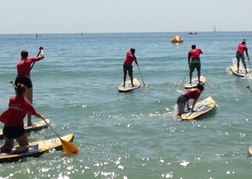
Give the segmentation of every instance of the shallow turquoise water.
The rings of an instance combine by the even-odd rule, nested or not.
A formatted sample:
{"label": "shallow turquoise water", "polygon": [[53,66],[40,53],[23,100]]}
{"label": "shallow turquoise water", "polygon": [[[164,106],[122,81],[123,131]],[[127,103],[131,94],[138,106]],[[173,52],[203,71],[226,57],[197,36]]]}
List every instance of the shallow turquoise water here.
{"label": "shallow turquoise water", "polygon": [[[34,87],[34,104],[40,112],[52,120],[52,125],[60,135],[75,133],[75,139],[74,143],[80,150],[80,154],[70,157],[65,156],[62,151],[53,151],[38,158],[30,158],[17,163],[0,164],[0,177],[5,178],[121,178],[125,179],[166,178],[181,178],[185,179],[204,178],[222,179],[227,178],[240,178],[247,179],[251,178],[252,159],[247,156],[248,148],[252,142],[251,128],[252,120],[251,102],[252,94],[244,86],[252,84],[251,79],[241,79],[232,75],[227,70],[235,53],[236,44],[242,39],[246,38],[249,51],[252,45],[252,32],[222,32],[220,33],[198,33],[198,35],[179,34],[186,41],[178,46],[173,45],[169,41],[176,33],[142,33],[120,34],[57,34],[43,35],[37,39],[34,35],[0,35],[1,42],[0,46],[1,68],[0,75],[1,97],[0,110],[4,111],[8,103],[8,98],[14,93],[8,82],[15,78],[16,71],[15,66],[17,60],[22,49],[27,49],[31,55],[36,55],[39,46],[45,46],[46,57],[42,62],[36,63],[32,72],[32,76]],[[202,72],[208,81],[206,89],[201,97],[213,96],[217,104],[216,110],[198,121],[182,122],[170,115],[174,109],[177,97],[183,89],[181,83],[187,71],[187,53],[192,43],[203,49],[202,62]],[[138,58],[141,71],[148,88],[142,88],[130,93],[118,93],[117,88],[122,81],[122,64],[126,51],[131,47],[137,48],[136,54]],[[51,130],[47,129],[36,133],[32,133],[29,137],[31,141],[55,137]],[[141,79],[135,65],[134,67],[135,78]]]}

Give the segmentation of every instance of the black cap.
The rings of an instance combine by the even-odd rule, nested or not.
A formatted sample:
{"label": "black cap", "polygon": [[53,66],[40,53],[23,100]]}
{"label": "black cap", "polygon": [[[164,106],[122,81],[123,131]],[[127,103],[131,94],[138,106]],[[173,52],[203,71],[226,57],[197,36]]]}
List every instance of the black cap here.
{"label": "black cap", "polygon": [[201,82],[197,84],[197,88],[201,90],[202,92],[204,89],[204,83]]}
{"label": "black cap", "polygon": [[130,51],[133,53],[135,53],[135,49],[134,48],[130,48]]}

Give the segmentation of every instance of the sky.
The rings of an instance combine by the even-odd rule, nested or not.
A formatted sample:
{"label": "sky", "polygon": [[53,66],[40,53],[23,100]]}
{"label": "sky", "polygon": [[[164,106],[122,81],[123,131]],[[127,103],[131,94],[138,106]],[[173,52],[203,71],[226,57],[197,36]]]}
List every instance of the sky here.
{"label": "sky", "polygon": [[0,0],[0,34],[53,33],[97,33],[130,32],[191,32],[212,31],[215,25],[218,31],[252,31],[252,0]]}

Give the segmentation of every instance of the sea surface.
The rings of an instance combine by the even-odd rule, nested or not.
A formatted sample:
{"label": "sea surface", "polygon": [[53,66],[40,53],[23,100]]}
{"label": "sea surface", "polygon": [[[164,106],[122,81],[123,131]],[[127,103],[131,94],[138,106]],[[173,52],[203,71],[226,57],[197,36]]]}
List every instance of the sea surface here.
{"label": "sea surface", "polygon": [[[250,53],[252,46],[252,32],[198,32],[197,36],[186,33],[122,33],[100,34],[39,34],[37,38],[34,34],[0,35],[0,112],[4,111],[7,107],[9,97],[14,94],[13,88],[9,85],[9,81],[15,79],[16,73],[16,63],[20,56],[20,52],[24,49],[28,50],[30,56],[36,56],[39,47],[44,46],[46,57],[41,61],[36,63],[32,71],[32,77],[34,89],[34,105],[42,114],[51,119],[51,126],[62,136],[71,133],[75,135],[74,143],[80,150],[79,154],[71,156],[66,156],[63,151],[51,151],[38,158],[28,158],[15,163],[6,163],[0,164],[0,178],[24,178],[28,179],[41,178],[67,179],[71,178],[90,179],[94,178],[103,179],[161,179],[165,178],[182,179],[252,179],[252,158],[248,158],[247,151],[252,142],[252,93],[245,87],[252,84],[252,79],[244,79],[233,76],[228,69],[235,55],[236,46],[244,37],[247,41],[247,45]],[[202,73],[207,79],[206,88],[199,99],[203,99],[208,96],[212,96],[217,104],[216,109],[199,120],[183,121],[173,115],[176,104],[177,97],[184,91],[182,83],[188,81],[188,75],[187,54],[192,44],[196,44],[205,53],[201,55],[202,67]],[[146,86],[129,93],[118,93],[118,87],[122,82],[122,65],[127,50],[131,47],[135,48],[141,72]],[[55,134],[48,128],[38,132],[34,132],[29,135],[30,141],[54,138]],[[175,35],[179,35],[184,39],[184,43],[177,45],[170,43],[170,39]],[[137,67],[134,63],[134,76],[142,82]]]}

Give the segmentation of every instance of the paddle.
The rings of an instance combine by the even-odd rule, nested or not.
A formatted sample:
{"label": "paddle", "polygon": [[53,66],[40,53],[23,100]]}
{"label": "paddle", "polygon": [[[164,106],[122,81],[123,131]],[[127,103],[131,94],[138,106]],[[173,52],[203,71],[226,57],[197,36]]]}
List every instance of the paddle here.
{"label": "paddle", "polygon": [[[68,155],[74,154],[79,152],[79,150],[75,145],[70,142],[63,140],[54,130],[50,125],[44,118],[43,120],[54,133],[60,140],[62,144],[62,147],[65,153]],[[16,89],[16,86],[13,81],[8,82],[13,85],[12,86]]]}
{"label": "paddle", "polygon": [[249,91],[252,92],[252,90],[248,84],[246,87],[246,89],[247,87]]}
{"label": "paddle", "polygon": [[190,71],[187,71],[182,82],[182,84],[183,84],[189,72]]}
{"label": "paddle", "polygon": [[14,82],[13,81],[12,79],[11,81],[8,82],[15,88],[13,89],[16,89],[16,86]]}
{"label": "paddle", "polygon": [[50,123],[49,125],[45,119],[43,119],[43,120],[53,132],[60,140],[62,145],[62,147],[65,153],[68,155],[79,153],[79,149],[72,143],[64,140],[58,135],[50,125]]}
{"label": "paddle", "polygon": [[[40,56],[41,50],[43,50],[43,47],[41,47],[40,46],[39,51],[37,55],[38,58],[39,54]],[[33,62],[30,68],[31,71],[32,69],[35,64],[35,62]]]}
{"label": "paddle", "polygon": [[138,70],[141,78],[144,86],[146,86],[146,85],[143,78],[138,64],[137,63]]}
{"label": "paddle", "polygon": [[250,60],[248,56],[247,59],[250,66]]}

